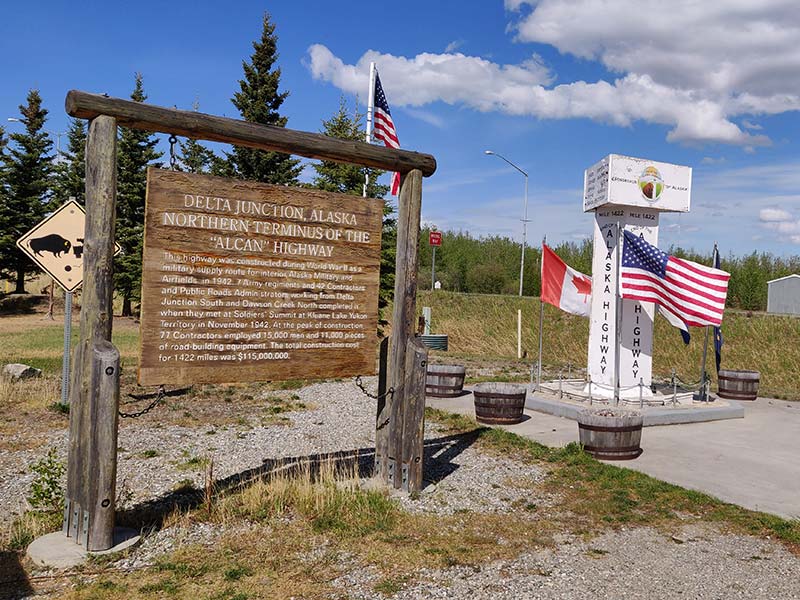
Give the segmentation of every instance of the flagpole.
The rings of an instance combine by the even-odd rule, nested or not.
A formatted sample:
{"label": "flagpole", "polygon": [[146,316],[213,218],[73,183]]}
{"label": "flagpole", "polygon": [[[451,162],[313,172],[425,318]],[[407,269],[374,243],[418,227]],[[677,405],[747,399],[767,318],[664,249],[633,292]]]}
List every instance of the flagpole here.
{"label": "flagpole", "polygon": [[[707,325],[705,329],[705,336],[701,366],[701,386],[700,401],[708,401],[708,396],[706,386],[706,368],[707,354],[709,335],[709,330],[711,326]],[[718,249],[715,241],[712,257],[712,267],[716,264],[716,260]]]}
{"label": "flagpole", "polygon": [[619,404],[620,398],[620,334],[621,314],[622,310],[621,295],[620,266],[622,258],[624,238],[621,228],[621,224],[617,220],[617,240],[616,275],[616,299],[615,306],[616,310],[615,321],[615,350],[614,373],[614,400],[615,406]]}
{"label": "flagpole", "polygon": [[[373,114],[374,110],[374,97],[375,85],[376,63],[371,61],[370,69],[368,99],[366,121],[366,143],[372,143]],[[368,170],[365,170],[365,182],[363,188],[363,197],[367,197],[367,190],[369,183],[369,174]]]}
{"label": "flagpole", "polygon": [[543,323],[544,303],[542,299],[542,291],[544,275],[543,270],[543,265],[544,247],[546,244],[546,235],[544,235],[542,243],[542,247],[540,257],[540,311],[539,328],[538,351],[537,374],[537,380],[536,391],[540,390],[541,382],[542,369],[543,347]]}

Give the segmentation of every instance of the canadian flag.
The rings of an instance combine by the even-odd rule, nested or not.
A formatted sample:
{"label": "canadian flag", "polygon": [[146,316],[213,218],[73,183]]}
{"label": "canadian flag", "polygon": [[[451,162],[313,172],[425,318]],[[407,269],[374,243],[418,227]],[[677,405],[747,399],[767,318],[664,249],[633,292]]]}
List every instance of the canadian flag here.
{"label": "canadian flag", "polygon": [[571,268],[550,248],[543,243],[542,252],[542,285],[541,300],[572,314],[588,317],[590,313],[592,284],[591,278]]}

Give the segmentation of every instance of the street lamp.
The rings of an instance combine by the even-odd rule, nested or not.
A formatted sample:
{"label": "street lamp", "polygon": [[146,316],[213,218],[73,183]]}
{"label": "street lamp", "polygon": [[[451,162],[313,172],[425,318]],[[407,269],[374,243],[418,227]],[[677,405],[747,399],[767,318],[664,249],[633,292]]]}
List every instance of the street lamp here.
{"label": "street lamp", "polygon": [[524,263],[526,239],[527,224],[529,221],[527,218],[528,192],[528,174],[518,166],[500,154],[489,150],[485,150],[485,155],[494,155],[501,159],[523,174],[525,178],[524,205],[524,210],[523,217],[521,220],[523,224],[522,247],[520,269],[520,275],[519,296],[522,297],[523,287]]}
{"label": "street lamp", "polygon": [[[60,156],[60,138],[62,135],[66,135],[66,132],[56,132],[49,130],[44,130],[49,134],[56,137],[57,143],[57,155]],[[6,120],[12,122],[23,123],[22,119],[16,118],[11,117]]]}

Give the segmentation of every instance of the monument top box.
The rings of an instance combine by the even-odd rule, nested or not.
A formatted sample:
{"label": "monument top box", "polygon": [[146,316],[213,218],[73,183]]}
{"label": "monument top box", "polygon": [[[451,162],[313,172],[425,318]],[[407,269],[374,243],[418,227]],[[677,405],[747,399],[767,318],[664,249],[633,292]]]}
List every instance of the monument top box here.
{"label": "monument top box", "polygon": [[584,212],[592,211],[602,206],[611,205],[644,207],[666,212],[688,212],[690,207],[690,197],[692,169],[689,167],[614,154],[610,154],[585,171],[584,188]]}

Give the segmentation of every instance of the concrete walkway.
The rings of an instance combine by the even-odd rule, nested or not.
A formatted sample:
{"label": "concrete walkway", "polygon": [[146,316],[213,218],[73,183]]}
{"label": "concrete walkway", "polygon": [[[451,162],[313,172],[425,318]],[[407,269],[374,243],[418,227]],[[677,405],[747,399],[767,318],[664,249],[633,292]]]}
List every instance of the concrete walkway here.
{"label": "concrete walkway", "polygon": [[[743,402],[746,417],[739,419],[679,425],[648,427],[643,430],[641,445],[644,451],[638,459],[610,463],[621,467],[634,469],[664,481],[707,493],[727,502],[791,519],[800,518],[800,403],[760,398],[754,402]],[[526,409],[527,420],[520,424],[504,427],[510,431],[552,447],[559,447],[578,440],[578,428],[575,421]],[[454,399],[427,398],[428,406],[474,417],[473,398],[470,394]]]}

